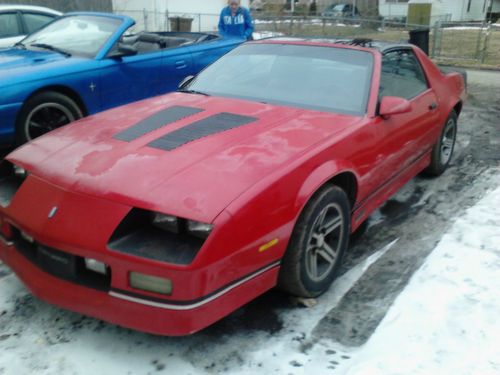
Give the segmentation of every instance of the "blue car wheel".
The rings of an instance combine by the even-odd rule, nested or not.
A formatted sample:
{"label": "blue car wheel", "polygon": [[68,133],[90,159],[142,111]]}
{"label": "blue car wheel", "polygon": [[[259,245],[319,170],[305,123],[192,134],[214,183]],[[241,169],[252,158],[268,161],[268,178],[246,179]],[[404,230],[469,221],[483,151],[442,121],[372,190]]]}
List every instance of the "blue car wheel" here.
{"label": "blue car wheel", "polygon": [[16,131],[16,140],[17,144],[22,144],[57,128],[83,117],[82,111],[76,103],[70,98],[65,95],[51,91],[47,91],[36,95],[28,100],[24,105],[17,120]]}

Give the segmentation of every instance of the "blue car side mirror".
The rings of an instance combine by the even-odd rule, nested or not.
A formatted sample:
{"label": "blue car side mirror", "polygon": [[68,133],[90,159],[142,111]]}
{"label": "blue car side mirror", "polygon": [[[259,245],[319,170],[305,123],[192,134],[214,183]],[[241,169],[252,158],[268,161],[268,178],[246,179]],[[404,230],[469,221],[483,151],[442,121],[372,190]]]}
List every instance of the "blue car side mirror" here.
{"label": "blue car side mirror", "polygon": [[126,56],[132,56],[137,54],[138,52],[136,48],[130,45],[124,44],[119,43],[116,49],[112,50],[108,55],[109,58],[120,58]]}

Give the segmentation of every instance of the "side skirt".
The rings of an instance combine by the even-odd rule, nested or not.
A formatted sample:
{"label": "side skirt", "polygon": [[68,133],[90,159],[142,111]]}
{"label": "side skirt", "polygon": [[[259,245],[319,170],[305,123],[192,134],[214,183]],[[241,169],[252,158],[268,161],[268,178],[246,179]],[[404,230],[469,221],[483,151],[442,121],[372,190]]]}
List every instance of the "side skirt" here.
{"label": "side skirt", "polygon": [[358,205],[354,207],[351,218],[351,229],[353,233],[368,217],[371,213],[383,204],[409,181],[423,170],[430,164],[431,156],[431,150],[428,150],[418,158],[404,170],[394,176],[383,185],[381,186],[363,201]]}

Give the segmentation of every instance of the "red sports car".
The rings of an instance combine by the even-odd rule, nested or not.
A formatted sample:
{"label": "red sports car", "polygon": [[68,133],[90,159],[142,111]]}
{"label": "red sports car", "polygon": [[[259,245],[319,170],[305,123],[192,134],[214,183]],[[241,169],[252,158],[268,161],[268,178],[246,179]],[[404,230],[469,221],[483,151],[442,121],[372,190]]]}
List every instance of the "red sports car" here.
{"label": "red sports car", "polygon": [[146,100],[92,116],[39,138],[11,153],[1,165],[0,198],[1,258],[37,297],[56,305],[137,330],[166,335],[185,335],[202,329],[275,286],[297,296],[309,297],[321,295],[334,280],[351,233],[379,206],[415,175],[424,171],[439,176],[450,163],[456,137],[457,123],[465,95],[464,78],[458,73],[443,74],[419,48],[404,44],[391,44],[362,40],[342,41],[279,39],[247,43],[232,51],[182,86],[179,92]]}

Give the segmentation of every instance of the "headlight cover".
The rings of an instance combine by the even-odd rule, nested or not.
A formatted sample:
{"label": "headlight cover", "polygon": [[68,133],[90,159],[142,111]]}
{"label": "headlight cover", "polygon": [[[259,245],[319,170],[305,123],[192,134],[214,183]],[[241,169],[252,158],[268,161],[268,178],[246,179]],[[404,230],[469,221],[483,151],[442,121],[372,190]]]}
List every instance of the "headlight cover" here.
{"label": "headlight cover", "polygon": [[187,223],[186,228],[187,232],[197,237],[204,239],[206,239],[211,232],[213,228],[213,225],[195,221],[191,220],[187,220],[186,225]]}
{"label": "headlight cover", "polygon": [[152,224],[158,228],[174,233],[179,233],[179,220],[177,217],[170,215],[159,213],[153,213],[153,215]]}

